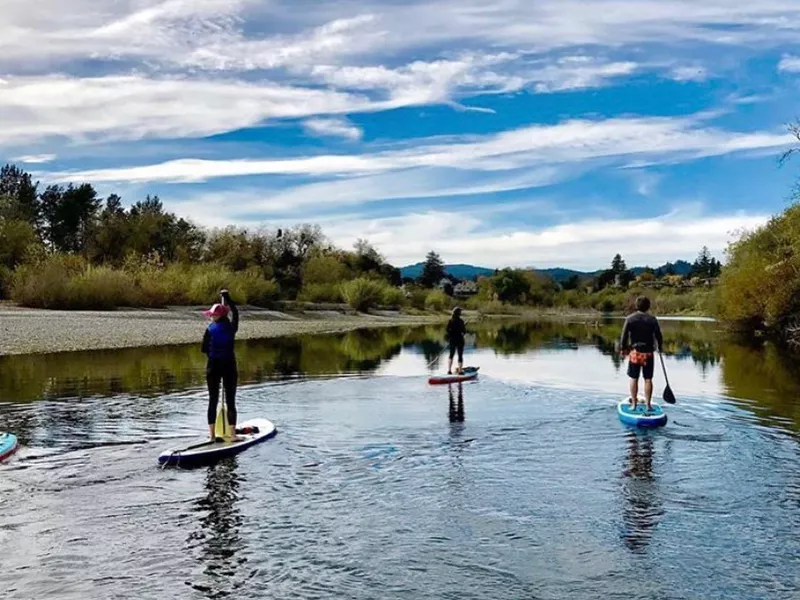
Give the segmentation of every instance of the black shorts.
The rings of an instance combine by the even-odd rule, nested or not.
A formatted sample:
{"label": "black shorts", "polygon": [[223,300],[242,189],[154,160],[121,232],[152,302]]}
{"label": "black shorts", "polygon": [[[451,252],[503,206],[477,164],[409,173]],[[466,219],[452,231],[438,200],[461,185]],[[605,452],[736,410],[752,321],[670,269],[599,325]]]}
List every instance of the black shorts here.
{"label": "black shorts", "polygon": [[651,380],[653,379],[655,363],[655,356],[652,355],[647,358],[645,365],[635,364],[629,361],[627,373],[630,378],[638,380],[642,373],[644,380]]}
{"label": "black shorts", "polygon": [[450,359],[453,359],[457,351],[458,354],[458,359],[460,363],[463,362],[463,356],[464,352],[465,344],[464,340],[459,340],[455,341],[451,341],[449,345]]}

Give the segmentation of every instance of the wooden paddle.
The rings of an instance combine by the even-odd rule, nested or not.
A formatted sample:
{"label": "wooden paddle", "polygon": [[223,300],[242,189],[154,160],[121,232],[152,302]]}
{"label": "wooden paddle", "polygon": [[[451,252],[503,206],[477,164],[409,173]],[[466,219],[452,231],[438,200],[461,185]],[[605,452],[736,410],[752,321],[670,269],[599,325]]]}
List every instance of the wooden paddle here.
{"label": "wooden paddle", "polygon": [[659,350],[659,355],[666,384],[663,394],[663,399],[666,403],[671,404],[676,404],[676,398],[670,386],[664,361],[663,355]]}

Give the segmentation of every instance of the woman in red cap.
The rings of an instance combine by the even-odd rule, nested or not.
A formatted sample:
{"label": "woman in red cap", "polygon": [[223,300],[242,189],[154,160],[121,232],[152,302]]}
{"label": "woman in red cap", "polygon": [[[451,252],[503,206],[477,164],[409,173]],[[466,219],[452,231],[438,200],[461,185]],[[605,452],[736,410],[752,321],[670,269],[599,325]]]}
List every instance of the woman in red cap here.
{"label": "woman in red cap", "polygon": [[235,398],[238,379],[238,373],[234,349],[235,337],[238,330],[239,318],[237,306],[231,299],[228,290],[222,290],[220,294],[221,302],[203,313],[212,320],[205,332],[202,344],[202,352],[208,356],[206,373],[209,396],[209,402],[207,416],[211,440],[215,439],[215,424],[221,382],[224,387],[228,422],[231,432],[231,436],[235,437],[237,417]]}

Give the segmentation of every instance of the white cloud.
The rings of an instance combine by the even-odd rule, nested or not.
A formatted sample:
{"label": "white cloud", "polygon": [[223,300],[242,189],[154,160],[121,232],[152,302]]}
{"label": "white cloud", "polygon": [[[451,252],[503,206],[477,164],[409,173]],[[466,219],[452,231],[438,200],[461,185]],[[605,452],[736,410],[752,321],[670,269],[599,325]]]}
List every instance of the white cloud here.
{"label": "white cloud", "polygon": [[602,62],[595,58],[586,56],[570,56],[560,58],[553,63],[534,73],[531,78],[535,83],[535,90],[541,93],[583,89],[603,86],[612,78],[630,75],[637,70],[638,66],[635,62]]}
{"label": "white cloud", "polygon": [[261,218],[296,215],[300,218],[310,210],[336,209],[384,200],[406,200],[479,195],[542,187],[556,183],[566,175],[560,168],[542,167],[499,173],[486,173],[426,168],[347,178],[308,184],[277,191],[261,188],[218,190],[208,193],[187,193],[180,203],[181,209],[199,218],[211,207],[224,207],[231,219],[238,220],[240,215],[257,215]]}
{"label": "white cloud", "polygon": [[209,135],[259,124],[272,119],[305,117],[320,114],[334,114],[357,110],[374,110],[379,106],[360,96],[335,91],[283,86],[269,83],[257,84],[226,80],[196,80],[176,78],[150,79],[139,76],[115,76],[91,78],[74,78],[59,76],[11,78],[0,96],[0,145],[53,137],[80,139],[136,139],[148,137],[181,137]]}
{"label": "white cloud", "polygon": [[25,155],[17,157],[11,159],[12,162],[16,162],[28,164],[42,164],[50,162],[56,159],[56,154],[38,154],[36,155]]}
{"label": "white cloud", "polygon": [[483,219],[475,218],[468,213],[430,212],[380,219],[343,219],[322,223],[328,236],[338,244],[349,246],[359,237],[370,240],[392,263],[400,265],[418,262],[430,250],[438,251],[446,262],[476,264],[492,268],[535,266],[541,268],[560,266],[589,270],[604,266],[616,252],[622,252],[629,265],[659,264],[681,257],[706,245],[716,255],[720,257],[737,230],[755,228],[765,223],[769,216],[756,214],[700,215],[694,212],[675,211],[653,218],[626,218],[589,220],[537,229],[528,227],[498,230],[486,227]]}
{"label": "white cloud", "polygon": [[693,119],[651,118],[631,118],[596,121],[574,120],[550,126],[531,126],[490,135],[457,137],[443,142],[433,139],[414,140],[409,148],[355,155],[343,154],[276,159],[205,160],[185,159],[144,166],[52,174],[59,181],[198,181],[221,177],[264,175],[334,176],[371,174],[412,168],[433,167],[469,170],[498,171],[537,166],[584,163],[598,159],[672,160],[781,147],[793,142],[790,135],[765,132],[741,133],[699,126]]}
{"label": "white cloud", "polygon": [[706,81],[709,77],[709,73],[704,67],[696,66],[682,66],[672,69],[671,74],[672,79],[679,82],[701,82]]}
{"label": "white cloud", "polygon": [[800,57],[791,55],[784,55],[778,65],[778,70],[781,72],[800,73]]}
{"label": "white cloud", "polygon": [[217,69],[274,68],[291,64],[317,64],[361,56],[411,54],[422,48],[487,45],[497,48],[516,48],[537,52],[593,45],[615,47],[659,41],[667,45],[684,41],[726,44],[770,45],[797,40],[800,9],[794,0],[757,0],[739,4],[724,0],[595,0],[588,2],[577,0],[504,0],[487,5],[481,0],[410,0],[400,3],[375,0],[317,0],[313,10],[298,10],[295,0],[272,0],[267,3],[251,0],[39,0],[33,5],[25,0],[5,0],[0,36],[4,43],[0,62],[31,65],[100,58],[147,60],[162,65]]}
{"label": "white cloud", "polygon": [[307,120],[302,124],[309,134],[317,136],[323,136],[340,137],[350,141],[357,141],[361,139],[363,135],[363,131],[348,120],[343,118],[336,119],[332,118],[316,118]]}

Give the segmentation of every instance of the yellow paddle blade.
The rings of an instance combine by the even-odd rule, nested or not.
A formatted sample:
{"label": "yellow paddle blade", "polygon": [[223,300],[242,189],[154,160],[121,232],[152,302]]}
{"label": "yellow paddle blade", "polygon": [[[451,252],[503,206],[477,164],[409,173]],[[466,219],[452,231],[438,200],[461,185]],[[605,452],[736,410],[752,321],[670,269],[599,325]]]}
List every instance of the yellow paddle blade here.
{"label": "yellow paddle blade", "polygon": [[228,431],[229,426],[227,422],[225,406],[223,403],[218,410],[215,423],[215,436],[224,438],[228,437]]}

